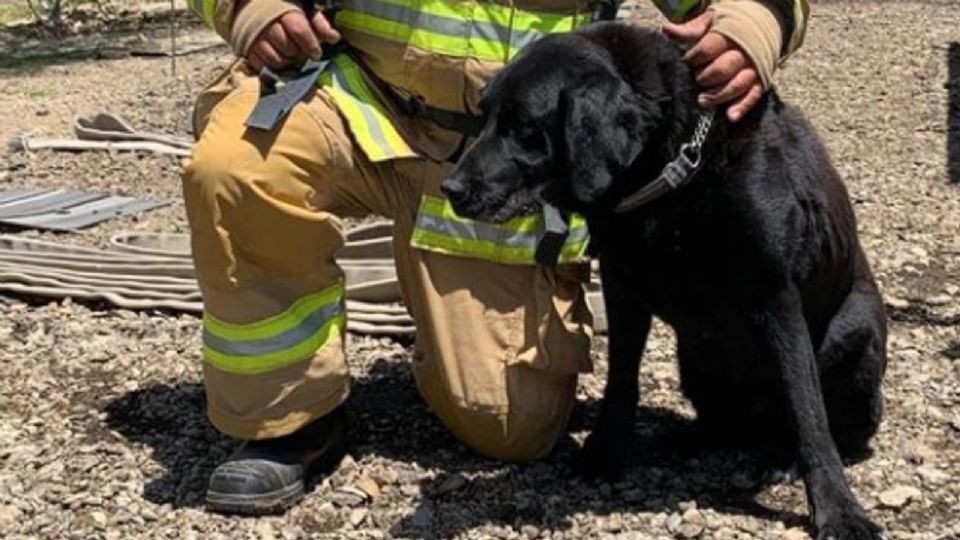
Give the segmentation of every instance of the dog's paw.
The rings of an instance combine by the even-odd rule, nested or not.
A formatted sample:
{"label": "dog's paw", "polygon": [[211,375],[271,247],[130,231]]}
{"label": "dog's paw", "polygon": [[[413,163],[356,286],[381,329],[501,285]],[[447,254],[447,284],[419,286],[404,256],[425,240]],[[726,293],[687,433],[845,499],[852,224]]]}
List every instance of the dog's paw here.
{"label": "dog's paw", "polygon": [[885,540],[882,529],[868,518],[860,508],[854,510],[842,512],[830,517],[818,530],[817,540]]}
{"label": "dog's paw", "polygon": [[604,437],[592,433],[587,439],[581,451],[576,455],[573,465],[576,472],[583,477],[609,481],[615,481],[622,476],[626,461],[626,447],[621,441],[609,441]]}

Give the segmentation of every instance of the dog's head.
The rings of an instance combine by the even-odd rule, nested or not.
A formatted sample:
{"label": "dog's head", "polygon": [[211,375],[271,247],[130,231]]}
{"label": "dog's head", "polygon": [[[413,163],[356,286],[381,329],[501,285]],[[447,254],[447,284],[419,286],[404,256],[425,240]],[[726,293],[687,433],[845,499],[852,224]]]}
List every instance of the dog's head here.
{"label": "dog's head", "polygon": [[[619,72],[609,49],[579,32],[545,38],[526,49],[491,81],[485,90],[480,104],[486,117],[484,128],[442,187],[457,212],[473,218],[499,222],[533,211],[544,201],[575,212],[587,212],[608,198],[615,178],[632,164],[662,129],[669,93],[665,91],[657,65],[649,65],[641,77],[643,88],[632,87]],[[663,38],[649,33],[642,36],[658,48],[663,48]],[[634,48],[634,43],[620,43],[624,47]],[[641,49],[636,54],[652,54]]]}

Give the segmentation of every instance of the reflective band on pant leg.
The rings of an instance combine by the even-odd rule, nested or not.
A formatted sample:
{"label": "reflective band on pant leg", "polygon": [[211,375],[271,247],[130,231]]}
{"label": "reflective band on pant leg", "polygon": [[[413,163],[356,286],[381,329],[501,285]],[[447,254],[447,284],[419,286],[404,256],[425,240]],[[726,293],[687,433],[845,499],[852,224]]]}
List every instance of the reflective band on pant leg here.
{"label": "reflective band on pant leg", "polygon": [[[535,254],[537,245],[544,232],[543,215],[526,216],[514,219],[502,224],[496,224],[470,220],[457,215],[448,200],[426,195],[422,199],[411,241],[411,247],[445,254],[470,257],[508,264],[535,264]],[[581,262],[588,259],[587,250],[589,235],[586,224],[582,217],[574,215],[571,220],[570,231],[559,258],[562,263]]]}
{"label": "reflective band on pant leg", "polygon": [[204,356],[208,362],[223,371],[242,374],[256,374],[281,368],[307,359],[334,339],[340,336],[345,328],[344,287],[341,282],[322,292],[303,298],[281,313],[267,319],[248,324],[233,324],[222,321],[208,313],[204,315]]}

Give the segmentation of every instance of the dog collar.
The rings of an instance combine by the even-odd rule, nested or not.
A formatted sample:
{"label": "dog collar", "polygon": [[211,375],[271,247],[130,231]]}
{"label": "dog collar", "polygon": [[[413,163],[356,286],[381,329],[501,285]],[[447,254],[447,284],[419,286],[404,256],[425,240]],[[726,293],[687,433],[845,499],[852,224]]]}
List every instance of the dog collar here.
{"label": "dog collar", "polygon": [[699,113],[697,124],[691,139],[681,146],[677,157],[666,165],[655,180],[643,186],[637,191],[623,199],[613,210],[617,213],[629,212],[656,200],[670,192],[676,190],[685,185],[691,180],[700,167],[702,156],[702,147],[710,130],[716,114],[715,109]]}

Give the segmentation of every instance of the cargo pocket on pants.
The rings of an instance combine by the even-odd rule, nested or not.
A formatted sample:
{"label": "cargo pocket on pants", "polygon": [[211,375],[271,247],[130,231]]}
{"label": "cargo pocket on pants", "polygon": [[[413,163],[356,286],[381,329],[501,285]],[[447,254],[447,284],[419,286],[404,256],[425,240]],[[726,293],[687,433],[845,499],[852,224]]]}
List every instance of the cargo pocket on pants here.
{"label": "cargo pocket on pants", "polygon": [[523,344],[520,353],[507,364],[527,365],[533,368],[560,374],[574,374],[592,371],[590,352],[593,339],[593,317],[587,304],[584,286],[589,280],[589,264],[564,264],[556,267],[537,267],[531,299],[525,314],[523,328]]}

